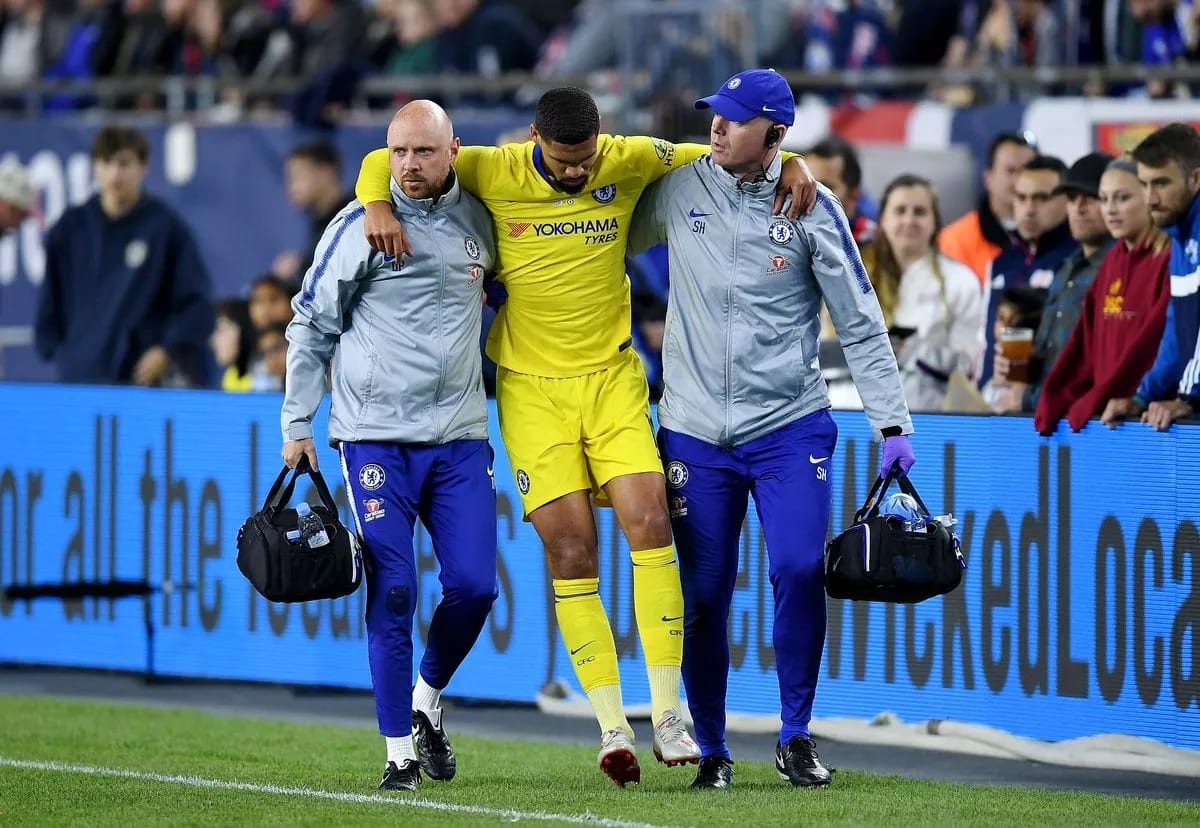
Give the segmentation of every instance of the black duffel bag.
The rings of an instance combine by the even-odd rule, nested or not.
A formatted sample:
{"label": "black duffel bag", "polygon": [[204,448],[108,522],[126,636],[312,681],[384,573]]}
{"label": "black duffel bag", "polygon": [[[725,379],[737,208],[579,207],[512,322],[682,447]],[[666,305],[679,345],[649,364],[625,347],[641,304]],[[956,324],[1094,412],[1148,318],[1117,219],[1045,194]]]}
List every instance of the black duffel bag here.
{"label": "black duffel bag", "polygon": [[898,477],[900,490],[914,498],[926,520],[922,528],[910,532],[901,518],[879,514],[888,489],[898,478],[894,475],[877,478],[862,507],[854,516],[854,523],[828,543],[826,551],[826,591],[832,598],[897,603],[914,603],[951,592],[959,586],[966,565],[958,539],[950,528],[952,521],[948,516],[933,518],[908,477]]}
{"label": "black duffel bag", "polygon": [[[238,568],[260,594],[271,601],[288,603],[345,597],[356,591],[361,583],[362,563],[357,539],[341,524],[335,503],[321,474],[310,467],[306,458],[302,458],[290,480],[284,485],[289,469],[284,467],[269,491],[262,509],[244,522],[237,535]],[[311,476],[322,502],[311,507],[314,514],[319,515],[330,542],[313,550],[299,539],[289,540],[287,534],[299,529],[297,510],[288,507],[298,477],[303,474]]]}

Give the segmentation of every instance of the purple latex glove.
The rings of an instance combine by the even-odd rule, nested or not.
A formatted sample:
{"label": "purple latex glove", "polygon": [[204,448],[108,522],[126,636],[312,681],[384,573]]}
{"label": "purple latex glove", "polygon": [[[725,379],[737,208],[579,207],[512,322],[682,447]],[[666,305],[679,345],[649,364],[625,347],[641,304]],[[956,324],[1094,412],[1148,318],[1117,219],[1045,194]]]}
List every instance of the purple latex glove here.
{"label": "purple latex glove", "polygon": [[909,437],[905,435],[898,435],[885,438],[883,443],[881,469],[880,474],[886,478],[893,469],[898,469],[899,476],[906,476],[916,460]]}

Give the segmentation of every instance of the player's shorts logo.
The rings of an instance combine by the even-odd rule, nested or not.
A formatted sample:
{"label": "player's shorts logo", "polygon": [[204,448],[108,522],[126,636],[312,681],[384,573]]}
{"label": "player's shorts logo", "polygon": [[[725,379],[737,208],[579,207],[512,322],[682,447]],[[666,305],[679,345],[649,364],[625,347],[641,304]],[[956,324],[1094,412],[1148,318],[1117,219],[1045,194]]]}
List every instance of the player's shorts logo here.
{"label": "player's shorts logo", "polygon": [[471,259],[478,260],[480,256],[480,249],[478,241],[473,236],[466,236],[464,241],[465,251],[466,253]]}
{"label": "player's shorts logo", "polygon": [[616,184],[610,184],[592,191],[592,196],[598,203],[605,204],[610,203],[616,197]]}
{"label": "player's shorts logo", "polygon": [[518,469],[516,476],[517,485],[522,494],[528,494],[530,487],[530,480],[528,474],[522,469]]}
{"label": "player's shorts logo", "polygon": [[681,461],[671,461],[666,468],[666,476],[668,485],[677,489],[683,487],[686,483],[688,479],[688,469]]}
{"label": "player's shorts logo", "polygon": [[384,470],[380,465],[372,463],[361,467],[359,478],[360,484],[365,490],[372,491],[379,489],[384,484],[386,477]]}
{"label": "player's shorts logo", "polygon": [[795,231],[790,221],[783,219],[776,219],[772,221],[769,230],[769,238],[772,243],[781,246],[789,244],[795,238]]}

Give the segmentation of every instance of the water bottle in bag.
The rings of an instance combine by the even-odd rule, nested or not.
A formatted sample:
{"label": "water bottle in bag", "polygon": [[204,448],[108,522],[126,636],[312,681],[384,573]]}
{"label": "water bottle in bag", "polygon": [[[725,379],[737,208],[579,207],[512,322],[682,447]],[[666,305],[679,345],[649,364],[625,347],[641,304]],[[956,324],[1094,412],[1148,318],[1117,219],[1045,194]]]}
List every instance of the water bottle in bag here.
{"label": "water bottle in bag", "polygon": [[310,506],[307,502],[302,501],[297,505],[296,510],[298,518],[299,540],[310,548],[316,549],[329,544],[330,540],[319,515],[313,512]]}

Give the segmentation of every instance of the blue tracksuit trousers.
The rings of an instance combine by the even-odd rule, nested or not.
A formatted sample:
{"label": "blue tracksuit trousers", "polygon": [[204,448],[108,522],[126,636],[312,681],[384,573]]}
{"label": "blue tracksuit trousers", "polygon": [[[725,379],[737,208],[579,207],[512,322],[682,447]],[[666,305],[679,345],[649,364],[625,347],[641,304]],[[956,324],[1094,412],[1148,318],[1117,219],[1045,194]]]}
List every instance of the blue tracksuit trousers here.
{"label": "blue tracksuit trousers", "polygon": [[837,428],[827,409],[804,417],[768,435],[735,447],[720,447],[664,428],[659,431],[660,448],[667,471],[668,498],[679,561],[685,608],[685,631],[682,674],[701,754],[729,756],[725,741],[727,683],[729,668],[728,620],[739,561],[739,538],[748,505],[748,495],[753,495],[766,543],[775,607],[773,637],[781,699],[782,736],[807,733],[826,631],[823,556],[831,509],[830,461],[836,444]]}
{"label": "blue tracksuit trousers", "polygon": [[343,468],[365,554],[368,653],[380,732],[385,736],[403,736],[411,734],[413,663],[412,627],[418,591],[413,541],[417,519],[429,530],[439,567],[443,597],[433,614],[420,673],[432,687],[443,689],[475,643],[497,594],[496,539],[496,501],[492,471],[492,452],[486,440],[462,440],[435,446],[363,442],[342,444],[341,451]]}

